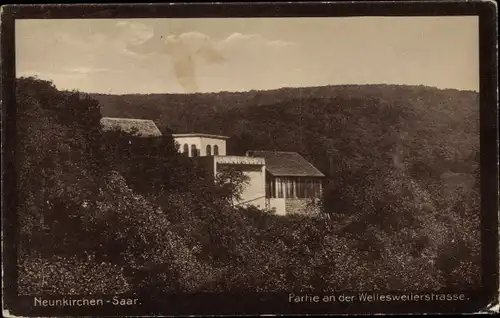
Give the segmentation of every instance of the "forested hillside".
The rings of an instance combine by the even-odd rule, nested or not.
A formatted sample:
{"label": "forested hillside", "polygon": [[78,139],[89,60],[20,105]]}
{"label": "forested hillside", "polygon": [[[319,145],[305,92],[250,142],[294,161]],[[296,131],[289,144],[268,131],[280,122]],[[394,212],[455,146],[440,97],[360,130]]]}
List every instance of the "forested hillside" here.
{"label": "forested hillside", "polygon": [[[244,93],[232,93],[226,92],[206,94],[90,95],[100,102],[103,116],[153,119],[162,131],[216,133],[230,136],[229,150],[240,155],[247,149],[269,149],[298,151],[314,161],[322,171],[331,176],[350,167],[342,166],[345,161],[352,161],[353,156],[365,157],[352,164],[357,165],[375,154],[365,153],[371,151],[383,156],[389,155],[392,160],[395,155],[399,160],[420,162],[424,165],[434,162],[455,172],[472,172],[474,160],[478,150],[478,96],[476,92],[445,90],[421,86],[371,85],[349,85],[306,88],[286,88],[269,91],[252,91]],[[433,169],[433,167],[413,166],[412,169]]]}
{"label": "forested hillside", "polygon": [[[32,295],[47,292],[76,294],[135,292],[147,295],[155,291],[233,291],[414,290],[450,287],[478,287],[480,282],[477,105],[476,93],[413,87],[380,86],[291,89],[262,92],[183,95],[107,96],[58,91],[51,83],[23,77],[17,84],[18,128],[19,147],[16,151],[19,175],[21,242],[19,252],[19,293]],[[228,134],[232,152],[240,153],[247,149],[274,149],[300,151],[328,175],[330,184],[325,193],[325,214],[317,218],[297,216],[277,217],[266,211],[236,208],[229,204],[227,188],[209,180],[202,169],[175,151],[173,139],[166,137],[147,146],[134,143],[129,147],[125,136],[100,132],[99,121],[102,114],[108,116],[149,118],[176,131],[199,131]]]}
{"label": "forested hillside", "polygon": [[[228,142],[228,153],[241,154],[250,149],[296,151],[302,154],[327,175],[330,183],[327,201],[335,201],[335,212],[343,211],[346,201],[338,202],[345,192],[341,188],[358,183],[357,179],[369,179],[374,172],[401,171],[433,193],[434,199],[438,194],[447,197],[458,187],[467,192],[477,188],[479,149],[479,105],[478,94],[472,91],[444,90],[424,86],[372,85],[347,85],[305,88],[285,88],[277,90],[236,93],[225,92],[204,94],[91,95],[100,102],[103,116],[127,117],[153,119],[163,132],[200,132],[226,135],[232,137]],[[362,186],[355,191],[364,191]]]}

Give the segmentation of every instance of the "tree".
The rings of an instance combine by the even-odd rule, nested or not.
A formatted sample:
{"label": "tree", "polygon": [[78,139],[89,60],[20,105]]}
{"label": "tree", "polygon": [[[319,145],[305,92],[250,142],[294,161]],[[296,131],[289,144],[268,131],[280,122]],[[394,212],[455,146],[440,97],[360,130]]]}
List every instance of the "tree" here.
{"label": "tree", "polygon": [[242,172],[242,171],[230,166],[223,166],[218,168],[215,182],[220,188],[220,193],[223,198],[233,206],[243,200],[241,196],[245,188],[250,182],[250,178]]}

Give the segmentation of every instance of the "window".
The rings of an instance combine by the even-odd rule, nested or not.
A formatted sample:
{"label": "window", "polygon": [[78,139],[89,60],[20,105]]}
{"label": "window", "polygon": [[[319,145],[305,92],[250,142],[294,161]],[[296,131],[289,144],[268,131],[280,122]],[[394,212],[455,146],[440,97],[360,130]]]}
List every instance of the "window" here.
{"label": "window", "polygon": [[301,198],[307,198],[307,179],[301,179],[300,184],[301,182],[301,194],[300,192]]}
{"label": "window", "polygon": [[268,178],[271,180],[269,181],[270,187],[270,197],[272,198],[276,198],[276,186],[275,188],[276,183],[275,178]]}
{"label": "window", "polygon": [[283,186],[282,179],[280,178],[276,178],[277,195],[278,198],[281,198],[285,197],[283,195]]}
{"label": "window", "polygon": [[218,145],[214,145],[214,155],[219,155],[219,150]]}
{"label": "window", "polygon": [[305,184],[304,195],[305,198],[309,198],[312,197],[312,184],[311,180],[306,180]]}
{"label": "window", "polygon": [[206,154],[207,156],[211,156],[212,155],[211,152],[211,145],[207,145],[206,148]]}
{"label": "window", "polygon": [[320,197],[321,195],[322,190],[321,188],[322,184],[321,186],[321,181],[319,180],[315,180],[314,187],[315,185],[314,190],[314,197]]}
{"label": "window", "polygon": [[191,156],[193,157],[197,157],[198,155],[198,148],[197,150],[196,145],[192,144],[191,147]]}
{"label": "window", "polygon": [[297,188],[296,197],[299,198],[303,198],[305,197],[304,192],[304,180],[300,178],[298,178],[297,181]]}
{"label": "window", "polygon": [[294,177],[292,177],[290,181],[291,183],[291,198],[297,198],[298,184],[298,182],[296,178]]}
{"label": "window", "polygon": [[189,155],[189,148],[188,144],[184,144],[183,149],[183,154],[187,155],[188,157]]}
{"label": "window", "polygon": [[294,197],[293,188],[294,184],[293,183],[293,179],[291,178],[285,178],[285,190],[286,188],[285,194],[286,198],[292,198]]}

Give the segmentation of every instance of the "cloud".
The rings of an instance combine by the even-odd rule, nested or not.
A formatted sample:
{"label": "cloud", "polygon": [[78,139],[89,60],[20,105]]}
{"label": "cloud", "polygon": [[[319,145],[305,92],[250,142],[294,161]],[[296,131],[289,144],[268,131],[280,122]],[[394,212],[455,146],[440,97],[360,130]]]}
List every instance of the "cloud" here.
{"label": "cloud", "polygon": [[16,77],[34,77],[42,80],[46,80],[51,82],[59,89],[76,89],[83,79],[88,75],[80,73],[58,72],[41,72],[33,70],[27,70],[23,71],[17,72]]}
{"label": "cloud", "polygon": [[197,56],[198,55],[206,61],[211,63],[220,64],[221,64],[227,61],[226,57],[223,56],[220,52],[215,49],[211,47],[202,47],[196,51]]}
{"label": "cloud", "polygon": [[102,72],[110,72],[111,70],[107,68],[97,68],[81,66],[80,67],[70,68],[64,68],[65,73],[66,72],[73,73],[86,74]]}
{"label": "cloud", "polygon": [[295,43],[279,40],[274,40],[276,41],[271,41],[267,42],[267,45],[271,47],[281,48],[293,46],[295,45]]}
{"label": "cloud", "polygon": [[221,45],[225,47],[246,47],[250,46],[255,47],[261,47],[282,48],[288,46],[292,46],[296,43],[280,40],[271,40],[257,34],[250,34],[234,33],[225,38],[222,42],[221,40]]}
{"label": "cloud", "polygon": [[104,73],[114,72],[113,70],[105,68],[99,68],[80,66],[81,67],[68,68],[64,68],[58,71],[47,71],[27,70],[18,71],[16,75],[18,77],[38,77],[36,78],[51,80],[55,82],[67,81],[69,79],[83,78],[89,75],[92,75],[98,73]]}
{"label": "cloud", "polygon": [[16,71],[16,77],[39,77],[43,74],[41,72],[34,70],[27,70],[19,71],[20,70]]}
{"label": "cloud", "polygon": [[133,44],[138,44],[142,43],[147,40],[153,38],[155,31],[153,28],[142,23],[127,21],[120,21],[116,23],[116,27],[123,29],[125,29],[125,36],[126,42]]}
{"label": "cloud", "polygon": [[177,82],[188,93],[199,92],[198,74],[200,67],[214,65],[214,66],[226,64],[229,60],[234,59],[234,63],[241,63],[241,57],[256,54],[265,56],[269,54],[276,54],[281,49],[293,45],[293,43],[277,39],[271,40],[257,34],[250,34],[234,33],[223,39],[215,39],[201,32],[190,31],[179,34],[168,34],[166,29],[148,26],[134,21],[121,21],[116,23],[116,27],[124,29],[125,45],[123,50],[125,54],[140,59],[155,59],[162,67],[161,56],[169,57],[164,60],[167,67],[169,63]]}
{"label": "cloud", "polygon": [[186,92],[195,92],[199,91],[196,75],[197,60],[201,59],[209,64],[220,64],[225,63],[226,59],[216,46],[216,42],[206,35],[196,32],[189,32],[181,34],[177,37],[173,35],[168,36],[165,41],[166,48],[166,52],[170,55],[174,72],[179,84],[184,88]]}
{"label": "cloud", "polygon": [[85,44],[85,42],[76,38],[72,37],[68,34],[62,33],[58,38],[57,36],[56,41],[62,44],[67,45],[76,45],[81,46]]}
{"label": "cloud", "polygon": [[141,42],[137,43],[130,43],[125,49],[139,56],[159,54],[163,54],[170,57],[171,67],[179,85],[183,87],[186,93],[198,92],[198,85],[196,77],[197,64],[201,61],[210,64],[220,64],[225,63],[226,59],[217,47],[217,42],[205,34],[197,32],[189,32],[183,33],[178,36],[174,35],[169,35],[165,37],[156,30],[152,29],[152,35]]}
{"label": "cloud", "polygon": [[219,64],[225,62],[226,59],[221,51],[218,47],[218,42],[206,35],[198,32],[186,32],[176,37],[174,34],[167,37],[165,42],[167,47],[167,52],[172,55],[181,54],[185,54],[201,58],[207,62]]}
{"label": "cloud", "polygon": [[94,49],[99,46],[106,46],[110,42],[108,37],[106,35],[96,32],[88,31],[82,32],[76,36],[66,33],[65,30],[61,30],[59,34],[55,39],[55,43],[51,43],[48,45],[54,45],[61,46],[75,50],[85,50]]}
{"label": "cloud", "polygon": [[210,37],[209,36],[199,32],[186,32],[179,35],[178,38],[185,45],[191,49],[196,50],[206,46],[210,46],[215,44],[216,42]]}

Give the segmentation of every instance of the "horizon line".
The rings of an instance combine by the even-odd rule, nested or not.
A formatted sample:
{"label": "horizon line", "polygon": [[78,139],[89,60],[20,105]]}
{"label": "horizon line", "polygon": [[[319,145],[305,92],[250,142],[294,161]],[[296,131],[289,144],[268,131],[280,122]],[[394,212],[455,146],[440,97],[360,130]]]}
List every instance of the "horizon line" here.
{"label": "horizon line", "polygon": [[99,95],[112,95],[116,96],[137,95],[197,95],[201,94],[206,95],[224,93],[241,93],[241,94],[253,92],[265,92],[289,89],[303,89],[322,88],[346,86],[389,86],[412,87],[420,87],[434,89],[442,91],[452,90],[453,91],[479,93],[479,89],[465,89],[449,87],[445,88],[423,84],[399,84],[377,83],[365,83],[361,84],[333,84],[310,86],[284,86],[276,88],[262,89],[236,90],[202,91],[204,92],[145,92],[116,93],[94,92],[78,91],[81,93]]}
{"label": "horizon line", "polygon": [[286,89],[297,89],[320,88],[348,86],[395,86],[418,87],[422,87],[435,89],[444,91],[447,90],[453,90],[463,92],[472,92],[479,93],[480,89],[469,89],[450,87],[439,87],[426,84],[408,84],[400,83],[402,84],[390,83],[355,83],[333,84],[302,86],[284,86],[276,88],[262,89],[232,90],[207,91],[193,92],[130,92],[120,93],[92,92],[80,90],[75,88],[71,89],[61,89],[52,81],[54,80],[43,79],[35,75],[25,76],[16,77],[16,79],[25,78],[32,78],[44,81],[48,81],[54,85],[59,91],[76,91],[83,94],[106,95],[124,96],[127,95],[185,95],[206,94],[204,95],[223,93],[238,93],[259,92],[274,91]]}

